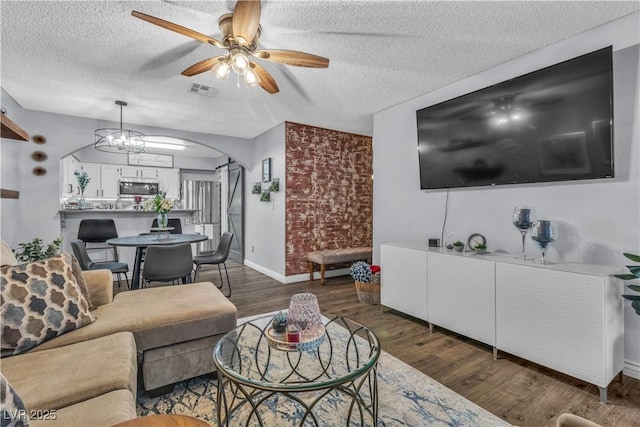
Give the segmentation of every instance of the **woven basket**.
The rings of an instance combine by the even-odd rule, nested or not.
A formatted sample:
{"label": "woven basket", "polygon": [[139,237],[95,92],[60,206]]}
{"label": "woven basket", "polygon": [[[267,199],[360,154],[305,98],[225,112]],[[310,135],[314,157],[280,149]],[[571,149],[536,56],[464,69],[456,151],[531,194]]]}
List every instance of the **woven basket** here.
{"label": "woven basket", "polygon": [[355,284],[358,296],[359,301],[369,304],[375,305],[380,304],[380,283],[368,283],[356,281],[355,280]]}

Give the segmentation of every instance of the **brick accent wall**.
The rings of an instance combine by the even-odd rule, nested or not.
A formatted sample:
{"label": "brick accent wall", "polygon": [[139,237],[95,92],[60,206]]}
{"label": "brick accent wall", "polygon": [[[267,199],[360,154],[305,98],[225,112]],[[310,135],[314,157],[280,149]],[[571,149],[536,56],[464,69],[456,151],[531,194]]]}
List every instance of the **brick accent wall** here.
{"label": "brick accent wall", "polygon": [[285,122],[286,190],[286,254],[286,276],[308,272],[306,257],[307,251],[372,245],[372,137],[358,135],[294,123]]}

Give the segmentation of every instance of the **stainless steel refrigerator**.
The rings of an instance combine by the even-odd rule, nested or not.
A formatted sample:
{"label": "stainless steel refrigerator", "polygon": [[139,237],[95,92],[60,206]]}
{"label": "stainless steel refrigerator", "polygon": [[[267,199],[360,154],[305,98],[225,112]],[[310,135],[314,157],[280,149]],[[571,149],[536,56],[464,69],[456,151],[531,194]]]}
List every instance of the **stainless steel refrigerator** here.
{"label": "stainless steel refrigerator", "polygon": [[208,236],[209,239],[198,244],[198,252],[207,251],[214,251],[219,243],[221,232],[221,186],[220,182],[210,181],[184,180],[182,184],[182,204],[185,209],[195,209],[199,211],[196,214],[195,231]]}

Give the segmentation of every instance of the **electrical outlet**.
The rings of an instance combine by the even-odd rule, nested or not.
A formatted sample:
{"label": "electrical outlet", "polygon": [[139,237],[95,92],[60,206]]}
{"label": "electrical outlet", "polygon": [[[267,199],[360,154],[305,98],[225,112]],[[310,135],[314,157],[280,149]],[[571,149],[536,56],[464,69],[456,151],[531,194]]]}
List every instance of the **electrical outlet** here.
{"label": "electrical outlet", "polygon": [[251,249],[251,253],[254,253],[254,247],[252,244]]}
{"label": "electrical outlet", "polygon": [[185,218],[185,225],[190,225],[191,221],[191,219],[189,218]]}

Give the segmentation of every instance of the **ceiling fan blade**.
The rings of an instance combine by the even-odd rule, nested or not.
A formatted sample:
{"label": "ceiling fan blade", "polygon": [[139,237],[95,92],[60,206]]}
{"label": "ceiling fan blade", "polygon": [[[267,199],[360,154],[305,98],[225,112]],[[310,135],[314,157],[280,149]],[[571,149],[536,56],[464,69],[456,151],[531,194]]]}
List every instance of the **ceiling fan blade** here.
{"label": "ceiling fan blade", "polygon": [[234,9],[232,22],[233,34],[237,42],[241,45],[247,45],[251,43],[256,35],[259,27],[261,10],[261,2],[258,0],[238,0]]}
{"label": "ceiling fan blade", "polygon": [[297,66],[317,68],[327,68],[329,64],[329,59],[319,56],[307,53],[287,50],[256,50],[253,55],[265,60]]}
{"label": "ceiling fan blade", "polygon": [[257,62],[251,61],[250,63],[253,70],[259,78],[259,85],[265,90],[271,94],[274,94],[280,92],[277,84],[271,75],[261,66]]}
{"label": "ceiling fan blade", "polygon": [[136,11],[131,11],[132,16],[133,16],[166,29],[167,29],[194,39],[204,43],[208,43],[217,47],[225,49],[225,47],[221,42],[208,36],[190,29],[171,22]]}
{"label": "ceiling fan blade", "polygon": [[203,60],[197,63],[184,70],[181,74],[188,77],[196,75],[210,70],[219,62],[226,60],[226,55],[223,55]]}

